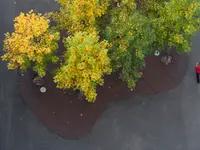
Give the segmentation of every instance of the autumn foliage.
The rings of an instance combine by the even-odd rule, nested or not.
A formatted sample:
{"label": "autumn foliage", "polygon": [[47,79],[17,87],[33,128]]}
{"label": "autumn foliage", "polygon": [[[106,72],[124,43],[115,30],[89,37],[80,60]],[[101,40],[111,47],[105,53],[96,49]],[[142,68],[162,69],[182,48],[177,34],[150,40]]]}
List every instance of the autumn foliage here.
{"label": "autumn foliage", "polygon": [[57,28],[62,30],[65,29],[66,29],[72,34],[79,31],[84,31],[91,32],[95,30],[96,26],[96,18],[101,17],[105,12],[106,11],[109,4],[107,0],[58,0],[58,2],[60,5],[60,11],[56,13],[51,13],[50,15],[57,23]]}
{"label": "autumn foliage", "polygon": [[[98,85],[103,85],[104,81],[104,75],[113,72],[119,73],[119,78],[127,83],[128,87],[133,90],[136,85],[137,80],[142,76],[141,69],[145,67],[144,57],[152,54],[156,50],[169,52],[170,47],[175,47],[178,52],[190,52],[191,37],[199,30],[200,18],[200,3],[196,0],[102,0],[57,0],[60,7],[59,11],[55,12],[51,12],[47,15],[37,14],[32,11],[26,14],[22,13],[14,19],[14,32],[6,34],[4,42],[4,49],[5,53],[2,57],[3,60],[8,62],[8,69],[14,69],[19,68],[24,71],[31,67],[41,77],[45,76],[48,63],[58,63],[55,69],[53,78],[58,88],[64,89],[69,88],[76,90],[82,91],[89,102],[95,102],[97,95],[96,89]],[[62,37],[65,50],[62,56],[56,56],[56,51],[59,51],[58,46],[58,42],[60,38],[60,31],[66,31],[69,37]],[[50,19],[52,19],[54,25],[50,25]]]}
{"label": "autumn foliage", "polygon": [[84,92],[86,99],[90,102],[94,102],[96,98],[96,86],[99,85],[103,85],[104,81],[103,80],[103,75],[106,74],[110,74],[112,70],[110,64],[110,60],[108,56],[108,51],[109,45],[107,41],[103,41],[99,42],[99,37],[96,32],[89,33],[85,32],[77,32],[74,36],[66,38],[64,41],[65,46],[67,50],[64,55],[64,64],[63,62],[58,70],[57,70],[55,75],[54,80],[59,88],[64,89],[69,88],[78,89]]}
{"label": "autumn foliage", "polygon": [[26,14],[22,13],[17,17],[15,18],[14,31],[12,34],[6,33],[6,36],[4,42],[4,49],[6,53],[2,57],[3,60],[8,61],[8,68],[11,69],[15,69],[19,67],[21,70],[26,71],[29,67],[33,67],[33,70],[37,72],[41,77],[45,76],[46,72],[46,67],[48,63],[53,62],[53,63],[57,62],[58,58],[54,55],[54,53],[57,49],[58,45],[57,42],[59,39],[59,34],[58,32],[54,32],[49,29],[49,20],[41,14],[36,14],[32,11],[30,11],[30,12]]}

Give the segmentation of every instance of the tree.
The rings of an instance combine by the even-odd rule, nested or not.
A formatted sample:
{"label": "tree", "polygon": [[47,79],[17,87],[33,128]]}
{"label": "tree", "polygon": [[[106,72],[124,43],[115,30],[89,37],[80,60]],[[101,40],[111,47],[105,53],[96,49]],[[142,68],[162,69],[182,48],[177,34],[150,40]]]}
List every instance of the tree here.
{"label": "tree", "polygon": [[[13,69],[20,68],[22,71],[31,68],[38,73],[40,77],[45,76],[47,64],[52,63],[56,63],[60,59],[60,66],[54,70],[54,82],[57,83],[57,87],[62,89],[69,88],[82,91],[89,102],[94,102],[97,96],[96,89],[97,85],[103,85],[103,76],[112,72],[119,73],[119,77],[128,84],[129,89],[134,89],[136,82],[142,75],[140,71],[145,65],[144,57],[150,55],[153,50],[163,50],[169,52],[169,47],[176,47],[178,52],[188,52],[190,49],[190,38],[198,29],[200,21],[199,13],[200,3],[195,0],[112,0],[58,0],[60,7],[60,11],[48,13],[48,19],[46,15],[36,14],[32,11],[26,14],[22,13],[15,19],[14,32],[11,34],[7,33],[4,42],[5,55],[2,56],[3,60],[8,61],[8,68]],[[58,47],[59,34],[55,29],[63,30],[68,33],[68,37],[63,40],[64,45],[66,49],[63,56],[56,57],[55,53]],[[55,26],[50,28],[50,18],[55,22]]]}
{"label": "tree", "polygon": [[135,87],[137,79],[139,79],[142,74],[138,70],[145,65],[144,61],[144,57],[148,54],[150,54],[152,49],[152,44],[155,38],[154,32],[151,28],[150,24],[147,17],[141,15],[136,11],[135,4],[133,0],[125,1],[117,5],[120,7],[114,7],[110,12],[110,24],[108,24],[104,33],[105,38],[113,45],[109,51],[109,57],[111,58],[112,66],[114,71],[120,71],[120,77],[123,81],[127,82],[129,88],[133,89]]}
{"label": "tree", "polygon": [[33,70],[38,73],[38,75],[42,77],[45,76],[46,72],[46,68],[47,64],[51,62],[53,63],[57,62],[58,58],[54,55],[55,52],[58,47],[57,42],[59,39],[59,33],[54,31],[50,29],[49,24],[49,20],[41,14],[36,14],[31,10],[30,12],[26,14],[22,13],[17,17],[15,18],[14,31],[12,34],[6,33],[5,39],[4,42],[4,49],[6,53],[2,56],[3,61],[8,61],[8,68],[11,69],[15,69],[19,67],[21,70],[26,71],[28,68],[33,67]]}
{"label": "tree", "polygon": [[145,15],[145,16],[152,17],[158,16],[158,13],[157,12],[160,6],[164,4],[165,1],[168,1],[166,0],[137,0],[137,9]]}
{"label": "tree", "polygon": [[102,78],[104,74],[110,74],[112,70],[110,66],[110,60],[107,54],[109,45],[107,41],[103,41],[99,42],[99,37],[97,33],[95,32],[90,33],[84,32],[76,32],[74,35],[67,38],[64,41],[65,46],[67,50],[64,55],[64,61],[61,65],[59,69],[55,71],[54,81],[57,83],[57,87],[62,89],[69,88],[77,89],[84,92],[84,94],[89,102],[94,102],[96,98],[97,94],[96,93],[96,86],[99,85],[103,85],[104,82]]}
{"label": "tree", "polygon": [[82,31],[92,32],[96,30],[96,18],[100,17],[104,14],[106,10],[109,5],[108,0],[58,0],[58,2],[60,5],[60,11],[55,13],[50,13],[50,18],[51,16],[55,22],[56,20],[57,26],[57,28],[61,30],[66,30],[71,34],[75,34],[73,33]]}
{"label": "tree", "polygon": [[170,47],[175,47],[178,53],[179,52],[189,52],[190,50],[190,40],[191,36],[195,34],[198,31],[200,20],[199,16],[200,12],[200,3],[195,0],[169,0],[171,1],[164,2],[164,4],[159,6],[158,8],[157,15],[152,18],[152,26],[155,30],[156,36],[156,40],[155,44],[157,48],[157,49],[164,50],[164,51],[169,53],[170,51]]}

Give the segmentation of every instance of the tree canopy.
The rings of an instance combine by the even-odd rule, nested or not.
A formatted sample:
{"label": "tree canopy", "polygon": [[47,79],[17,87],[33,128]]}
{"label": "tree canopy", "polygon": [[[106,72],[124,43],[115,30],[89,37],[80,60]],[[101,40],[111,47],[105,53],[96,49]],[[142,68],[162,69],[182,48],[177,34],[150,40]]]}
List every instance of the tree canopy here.
{"label": "tree canopy", "polygon": [[[190,38],[199,30],[200,18],[200,3],[196,0],[104,0],[58,0],[60,7],[59,11],[55,12],[51,12],[46,15],[36,14],[32,10],[26,14],[22,13],[14,19],[14,31],[10,34],[6,32],[4,43],[4,51],[6,52],[2,57],[3,60],[8,62],[8,69],[14,69],[19,68],[24,71],[31,67],[41,78],[46,75],[47,64],[56,63],[58,67],[55,69],[53,78],[58,88],[64,89],[69,88],[82,91],[89,102],[94,102],[97,96],[96,89],[97,85],[103,85],[104,81],[104,75],[114,73],[119,73],[119,78],[126,82],[130,89],[134,89],[137,81],[142,76],[141,69],[145,67],[145,57],[150,55],[156,50],[169,52],[170,47],[176,48],[177,52],[189,52],[191,44]],[[58,41],[62,39],[64,46],[64,54],[60,56],[55,55],[58,50]],[[68,33],[68,37],[63,37],[60,39],[60,32],[64,31]],[[50,24],[51,19],[54,23]]]}
{"label": "tree canopy", "polygon": [[3,60],[8,61],[8,68],[11,69],[15,69],[19,67],[21,70],[26,71],[29,67],[33,67],[33,70],[37,72],[40,76],[45,77],[47,64],[51,62],[53,63],[57,62],[58,59],[54,54],[58,47],[57,41],[59,40],[59,32],[55,32],[49,28],[49,19],[48,19],[40,14],[36,14],[31,10],[30,12],[26,14],[22,13],[17,17],[15,18],[14,31],[12,34],[6,33],[6,36],[4,42],[4,49],[6,53],[2,57]]}
{"label": "tree canopy", "polygon": [[[109,55],[112,61],[112,66],[115,71],[120,71],[120,77],[123,81],[127,82],[129,88],[133,89],[138,78],[140,78],[141,74],[137,69],[144,66],[144,57],[152,51],[152,44],[155,38],[154,32],[151,28],[147,17],[140,15],[136,10],[131,7],[130,8],[128,4],[121,4],[122,6],[118,8],[118,7],[113,8],[110,13],[110,22],[107,26],[105,30],[105,38],[113,45],[109,51]],[[135,6],[133,2],[132,6]]]}
{"label": "tree canopy", "polygon": [[96,86],[99,85],[103,85],[104,82],[102,78],[104,74],[110,74],[112,70],[110,64],[110,60],[108,56],[108,50],[109,46],[108,42],[104,40],[104,41],[99,42],[99,37],[97,33],[95,32],[90,33],[84,32],[77,32],[74,36],[66,38],[64,41],[65,46],[67,50],[64,55],[64,63],[61,64],[60,68],[56,71],[55,75],[54,80],[57,84],[58,87],[62,89],[69,88],[78,89],[84,92],[85,96],[88,101],[94,101],[96,98]]}
{"label": "tree canopy", "polygon": [[155,28],[156,36],[157,37],[156,42],[157,47],[162,50],[166,50],[170,46],[175,47],[178,52],[189,52],[190,50],[190,44],[191,46],[190,40],[191,36],[195,34],[198,31],[200,20],[199,16],[200,12],[200,3],[195,0],[171,0],[168,2],[164,2],[164,4],[159,7],[157,12],[158,17],[153,18],[152,21],[153,28]]}

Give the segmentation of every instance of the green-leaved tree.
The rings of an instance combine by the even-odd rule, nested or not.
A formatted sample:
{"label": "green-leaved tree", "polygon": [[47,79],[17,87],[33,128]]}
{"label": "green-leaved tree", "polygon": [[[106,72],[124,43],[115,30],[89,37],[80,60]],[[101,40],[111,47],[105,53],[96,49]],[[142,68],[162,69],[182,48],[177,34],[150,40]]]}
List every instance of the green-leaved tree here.
{"label": "green-leaved tree", "polygon": [[121,3],[117,5],[120,7],[114,7],[110,12],[110,22],[107,26],[104,32],[105,38],[112,44],[112,48],[109,51],[109,55],[111,59],[112,63],[113,71],[120,71],[120,77],[123,81],[127,82],[129,88],[133,89],[135,87],[137,79],[141,78],[141,72],[138,72],[140,68],[144,67],[145,63],[144,62],[144,57],[152,51],[152,44],[155,38],[154,32],[151,28],[150,23],[147,17],[143,16],[136,11],[136,6],[133,0],[130,0],[125,3]]}

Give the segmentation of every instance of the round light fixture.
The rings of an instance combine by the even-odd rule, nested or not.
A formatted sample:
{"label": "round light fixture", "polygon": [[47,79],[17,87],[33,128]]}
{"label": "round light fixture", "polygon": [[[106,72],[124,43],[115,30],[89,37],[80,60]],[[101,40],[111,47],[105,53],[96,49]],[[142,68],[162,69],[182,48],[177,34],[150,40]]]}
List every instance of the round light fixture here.
{"label": "round light fixture", "polygon": [[46,92],[46,88],[45,87],[41,87],[40,90],[41,93],[45,93]]}
{"label": "round light fixture", "polygon": [[155,56],[159,56],[160,54],[160,52],[159,51],[155,51],[154,54]]}

